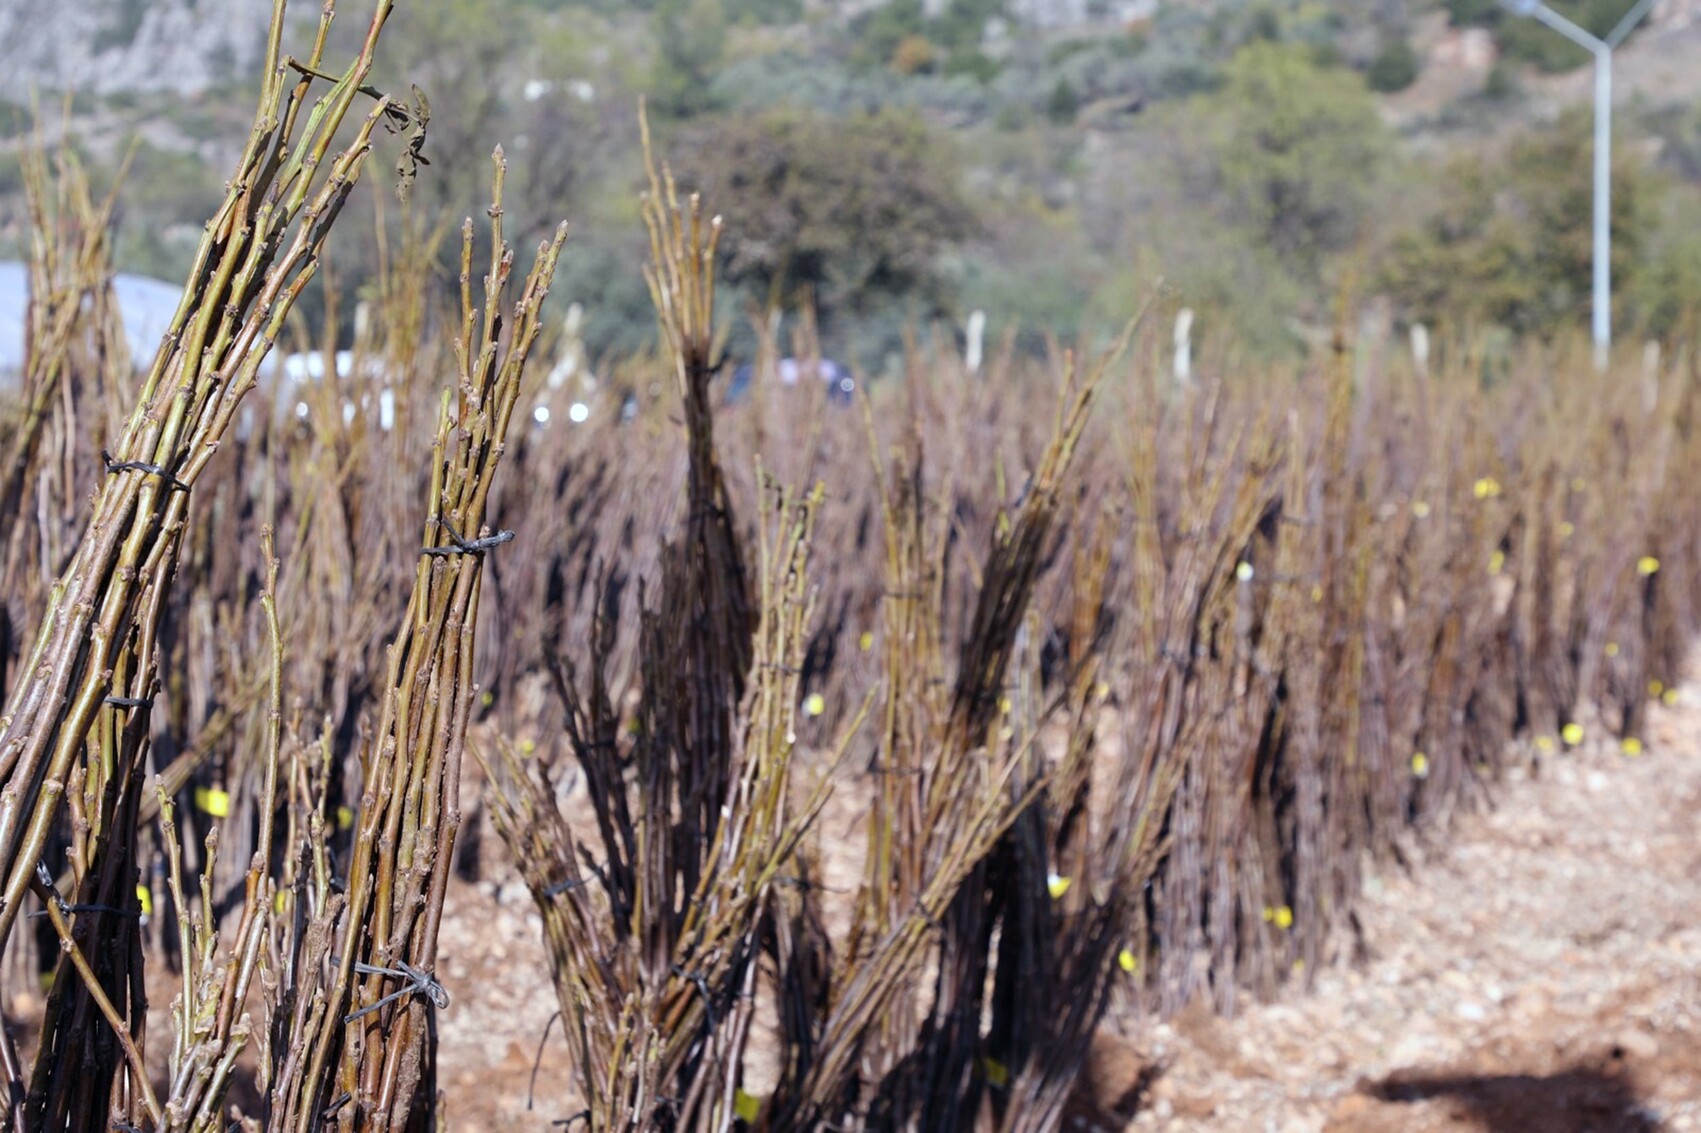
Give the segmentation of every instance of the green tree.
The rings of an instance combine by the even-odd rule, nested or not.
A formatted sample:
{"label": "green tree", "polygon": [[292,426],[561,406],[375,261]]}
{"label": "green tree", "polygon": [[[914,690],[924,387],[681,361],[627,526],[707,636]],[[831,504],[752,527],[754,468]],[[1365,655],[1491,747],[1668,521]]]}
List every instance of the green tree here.
{"label": "green tree", "polygon": [[1048,100],[1047,107],[1047,115],[1053,122],[1066,125],[1074,122],[1079,111],[1080,97],[1072,84],[1065,78],[1059,78]]}
{"label": "green tree", "polygon": [[797,110],[776,110],[755,116],[714,120],[691,135],[678,165],[684,182],[701,188],[728,215],[724,276],[762,300],[792,301],[806,290],[812,295],[826,327],[839,315],[863,315],[894,300],[939,307],[947,291],[939,255],[975,230],[975,216],[959,187],[959,170],[950,146],[915,116],[893,111],[839,119]]}
{"label": "green tree", "polygon": [[1315,269],[1324,253],[1344,247],[1356,238],[1379,173],[1392,154],[1392,141],[1361,78],[1349,71],[1320,68],[1302,46],[1259,42],[1242,49],[1227,66],[1225,87],[1211,98],[1217,125],[1215,158],[1223,190],[1238,213],[1276,253],[1302,269]]}
{"label": "green tree", "polygon": [[[1382,279],[1407,318],[1458,326],[1495,324],[1520,333],[1544,334],[1585,325],[1589,315],[1592,267],[1592,173],[1589,121],[1583,114],[1570,114],[1554,128],[1519,138],[1503,155],[1463,158],[1450,165],[1438,207],[1392,239]],[[1647,272],[1649,244],[1664,193],[1661,182],[1628,147],[1621,147],[1615,158],[1611,221],[1617,317],[1636,319],[1636,312],[1623,310],[1623,296],[1639,292],[1647,304],[1660,302],[1638,278]],[[1677,270],[1662,261],[1660,271]]]}
{"label": "green tree", "polygon": [[1418,55],[1408,40],[1402,37],[1391,40],[1385,44],[1371,62],[1366,72],[1366,82],[1372,90],[1383,93],[1393,93],[1404,90],[1412,85],[1418,77],[1420,66]]}
{"label": "green tree", "polygon": [[[1589,53],[1537,20],[1508,13],[1496,0],[1446,0],[1450,23],[1456,26],[1483,26],[1492,28],[1506,58],[1533,65],[1542,71],[1559,72],[1572,70],[1589,62]],[[1546,0],[1553,9],[1597,36],[1607,36],[1636,0]]]}
{"label": "green tree", "polygon": [[657,54],[649,83],[649,105],[658,116],[682,119],[715,109],[710,83],[724,61],[728,19],[720,0],[661,0],[654,17]]}
{"label": "green tree", "polygon": [[851,21],[851,32],[855,46],[854,55],[864,65],[883,66],[889,63],[901,42],[910,37],[926,37],[927,21],[921,0],[891,0]]}

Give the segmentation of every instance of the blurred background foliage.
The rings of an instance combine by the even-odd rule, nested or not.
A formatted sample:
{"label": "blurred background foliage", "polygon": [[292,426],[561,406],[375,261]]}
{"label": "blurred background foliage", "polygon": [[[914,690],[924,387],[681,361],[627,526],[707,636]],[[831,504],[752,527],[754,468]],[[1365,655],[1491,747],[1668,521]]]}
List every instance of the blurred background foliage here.
{"label": "blurred background foliage", "polygon": [[[508,221],[525,241],[563,212],[575,223],[556,289],[581,305],[588,351],[603,363],[653,342],[653,318],[636,263],[637,103],[642,95],[682,182],[729,211],[723,301],[736,312],[735,354],[754,348],[746,311],[814,305],[825,350],[877,372],[894,362],[906,331],[958,335],[971,310],[985,310],[991,336],[1010,333],[1022,349],[1045,349],[1043,331],[1099,338],[1156,288],[1161,308],[1194,307],[1200,332],[1267,359],[1293,355],[1329,323],[1331,298],[1348,277],[1395,320],[1541,336],[1579,326],[1588,313],[1589,142],[1585,59],[1549,29],[1507,16],[1490,0],[1210,0],[1198,3],[996,0],[443,0],[406,9],[389,30],[381,84],[406,73],[430,99],[429,165],[404,210],[384,189],[364,190],[377,224],[455,224],[479,197],[484,155],[499,140],[511,155]],[[124,91],[70,102],[73,137],[108,182],[129,161],[118,250],[120,268],[178,279],[243,135],[249,92],[235,87],[185,95]],[[1672,335],[1701,276],[1701,76],[1695,87],[1629,96],[1619,105],[1615,265],[1620,335]],[[0,105],[0,255],[15,254],[21,210],[16,153],[32,114],[18,99]],[[355,288],[371,276],[383,244],[371,239],[340,244],[332,276]],[[1629,0],[1556,0],[1557,8],[1599,32],[1615,24]],[[1492,44],[1489,59],[1460,59],[1469,42]],[[42,117],[57,119],[56,95],[44,91]],[[1627,50],[1667,33],[1653,24]]]}

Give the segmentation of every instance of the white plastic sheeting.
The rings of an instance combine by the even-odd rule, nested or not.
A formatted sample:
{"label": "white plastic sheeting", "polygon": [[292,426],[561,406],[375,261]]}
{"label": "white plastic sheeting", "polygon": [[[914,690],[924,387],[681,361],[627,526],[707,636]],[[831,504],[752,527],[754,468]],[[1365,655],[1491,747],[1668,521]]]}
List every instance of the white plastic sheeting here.
{"label": "white plastic sheeting", "polygon": [[[140,367],[151,363],[181,299],[181,288],[171,283],[138,275],[117,274],[113,286],[133,362]],[[28,294],[27,272],[24,264],[16,261],[0,261],[0,384],[13,384],[22,370],[24,358],[24,324]]]}

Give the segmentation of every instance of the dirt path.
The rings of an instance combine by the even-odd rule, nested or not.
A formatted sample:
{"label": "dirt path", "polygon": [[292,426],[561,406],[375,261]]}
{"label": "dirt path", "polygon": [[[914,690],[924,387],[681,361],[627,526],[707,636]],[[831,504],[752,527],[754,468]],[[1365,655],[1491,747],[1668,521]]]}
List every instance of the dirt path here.
{"label": "dirt path", "polygon": [[[1674,706],[1652,710],[1646,755],[1629,759],[1603,742],[1549,759],[1538,777],[1519,776],[1499,789],[1494,810],[1461,818],[1445,842],[1407,872],[1391,865],[1370,878],[1360,911],[1369,961],[1320,973],[1314,993],[1249,1007],[1231,1021],[1193,1012],[1104,1046],[1095,1084],[1105,1097],[1134,1101],[1130,1083],[1145,1074],[1133,1119],[1072,1117],[1073,1129],[1185,1130],[1203,1133],[1667,1133],[1701,1130],[1701,688],[1693,678]],[[539,1038],[555,1008],[531,903],[517,882],[453,888],[439,970],[456,999],[441,1021],[441,1072],[453,1122],[464,1128],[544,1129],[569,1113],[569,1067],[558,1026],[546,1046],[533,1110],[526,1109],[526,1088]]]}
{"label": "dirt path", "polygon": [[1314,994],[1251,1008],[1230,1022],[1192,1014],[1149,1029],[1116,1063],[1160,1070],[1129,1129],[1295,1133],[1465,1133],[1604,1133],[1701,1130],[1701,690],[1692,679],[1674,706],[1653,711],[1647,753],[1630,759],[1603,744],[1549,759],[1538,777],[1509,782],[1499,792],[1495,809],[1459,820],[1446,848],[1406,873],[1390,867],[1370,879],[1360,913],[1370,954],[1368,964],[1321,973]]}

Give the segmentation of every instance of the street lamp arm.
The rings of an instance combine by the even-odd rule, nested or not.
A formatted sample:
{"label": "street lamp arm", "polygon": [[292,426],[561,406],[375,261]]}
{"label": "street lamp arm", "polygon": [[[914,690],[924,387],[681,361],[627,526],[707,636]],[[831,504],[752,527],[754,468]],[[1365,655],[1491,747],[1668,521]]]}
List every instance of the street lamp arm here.
{"label": "street lamp arm", "polygon": [[1607,369],[1611,340],[1611,175],[1613,51],[1651,10],[1654,0],[1637,0],[1603,41],[1538,0],[1498,0],[1501,7],[1516,15],[1537,19],[1593,54],[1595,62],[1595,111],[1592,278],[1592,332],[1597,370]]}
{"label": "street lamp arm", "polygon": [[1547,25],[1598,58],[1612,50],[1610,45],[1574,22],[1537,0],[1500,0],[1501,7],[1516,15],[1531,17]]}
{"label": "street lamp arm", "polygon": [[1640,0],[1626,14],[1604,40],[1609,49],[1616,48],[1628,36],[1647,14],[1656,0]]}

